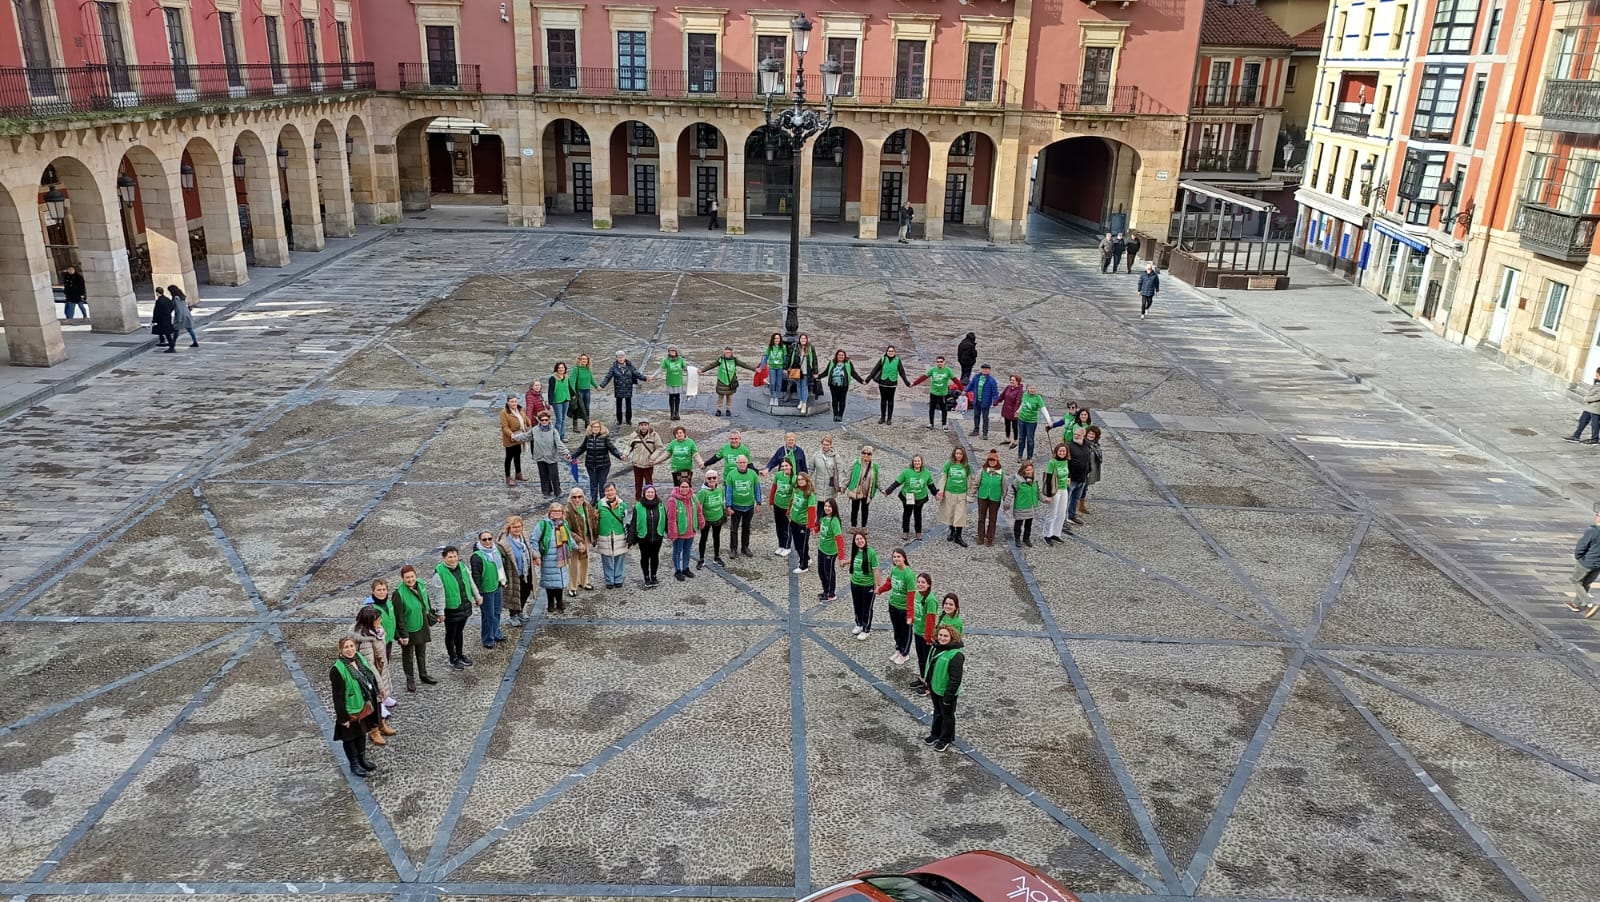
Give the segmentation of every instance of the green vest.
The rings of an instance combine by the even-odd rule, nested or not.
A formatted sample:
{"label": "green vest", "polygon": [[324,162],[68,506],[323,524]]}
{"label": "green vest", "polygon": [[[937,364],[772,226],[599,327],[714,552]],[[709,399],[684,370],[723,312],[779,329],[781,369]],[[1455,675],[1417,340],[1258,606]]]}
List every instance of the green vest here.
{"label": "green vest", "polygon": [[864,586],[872,586],[875,580],[878,563],[878,557],[873,549],[868,548],[858,551],[853,546],[850,550],[850,580],[853,585]]}
{"label": "green vest", "polygon": [[1005,479],[1003,471],[993,471],[984,469],[980,470],[977,495],[980,500],[997,502],[1002,501]]}
{"label": "green vest", "polygon": [[665,385],[669,388],[681,388],[685,385],[686,361],[682,356],[675,358],[669,356],[662,359],[662,369],[665,376]]}
{"label": "green vest", "polygon": [[725,472],[724,479],[730,493],[731,506],[744,509],[753,508],[758,503],[759,487],[759,474],[752,468],[740,472],[736,468]]}
{"label": "green vest", "polygon": [[[636,502],[634,506],[635,528],[636,536],[642,540],[648,535],[649,527],[645,505],[641,502]],[[657,532],[665,538],[667,521],[665,501],[658,504],[657,525]]]}
{"label": "green vest", "polygon": [[703,512],[707,525],[721,522],[725,514],[725,500],[724,489],[720,487],[714,490],[704,486],[694,495]]}
{"label": "green vest", "polygon": [[878,463],[873,463],[869,468],[862,468],[862,461],[858,460],[852,467],[847,487],[848,491],[855,491],[860,483],[864,469],[867,469],[866,476],[868,480],[867,493],[876,492],[879,469]]}
{"label": "green vest", "polygon": [[825,556],[837,556],[840,550],[840,540],[842,533],[842,524],[839,517],[820,517],[818,548]]}
{"label": "green vest", "polygon": [[945,480],[943,489],[946,493],[963,494],[967,493],[971,471],[970,466],[966,464],[957,464],[953,462],[947,462],[942,469]]}
{"label": "green vest", "polygon": [[722,464],[724,478],[727,479],[728,474],[736,470],[738,457],[742,455],[749,459],[753,467],[756,462],[753,457],[749,446],[744,444],[735,447],[731,443],[723,445],[716,455]]}
{"label": "green vest", "polygon": [[783,474],[780,470],[772,475],[774,489],[772,506],[783,511],[788,509],[793,492],[794,476]]}
{"label": "green vest", "polygon": [[445,595],[445,610],[455,610],[465,602],[470,601],[467,579],[463,566],[459,563],[453,568],[442,562],[436,566],[436,572],[439,576]]}
{"label": "green vest", "polygon": [[901,368],[900,358],[896,357],[892,358],[886,356],[880,359],[880,376],[883,381],[892,383],[900,378]]}
{"label": "green vest", "polygon": [[911,495],[916,501],[925,501],[928,497],[931,474],[927,469],[917,470],[907,467],[896,477],[903,493]]}
{"label": "green vest", "polygon": [[478,589],[485,594],[498,590],[501,586],[501,576],[499,566],[494,559],[480,549],[475,548],[473,554],[478,556],[482,562],[481,574]]}
{"label": "green vest", "polygon": [[725,386],[737,384],[738,379],[738,362],[736,357],[723,357],[718,359],[716,374],[717,384]]}
{"label": "green vest", "polygon": [[392,598],[398,599],[399,603],[398,617],[406,633],[417,633],[424,627],[426,615],[430,606],[425,585],[419,579],[414,590],[407,587],[403,582],[396,586]]}
{"label": "green vest", "polygon": [[385,635],[387,641],[393,642],[396,637],[396,619],[393,604],[393,594],[381,602],[373,598],[373,606],[378,610]]}
{"label": "green vest", "polygon": [[1022,397],[1017,414],[1018,420],[1022,422],[1037,423],[1044,401],[1042,395],[1035,393],[1025,393]]}
{"label": "green vest", "polygon": [[927,376],[930,382],[929,394],[935,397],[945,397],[949,392],[951,383],[956,375],[948,366],[930,368],[927,372]]}
{"label": "green vest", "polygon": [[787,353],[787,348],[781,345],[767,347],[765,354],[765,360],[769,370],[776,371],[781,370],[785,361]]}
{"label": "green vest", "polygon": [[611,507],[602,499],[598,506],[598,535],[603,536],[614,536],[626,534],[627,505],[619,500],[615,509]]}
{"label": "green vest", "polygon": [[579,365],[573,370],[572,377],[576,390],[581,391],[592,390],[595,386],[595,381],[591,369],[587,366]]}
{"label": "green vest", "polygon": [[573,391],[571,376],[561,377],[552,375],[552,387],[551,396],[549,400],[551,404],[564,403],[570,401]]}
{"label": "green vest", "polygon": [[794,493],[788,508],[789,518],[791,522],[804,525],[809,523],[809,515],[815,504],[815,495],[811,493],[802,494]]}
{"label": "green vest", "polygon": [[[687,534],[695,533],[698,529],[698,518],[696,514],[699,504],[692,493],[686,501],[680,498],[676,499],[678,503],[674,504],[674,520],[675,532],[681,537]],[[663,502],[664,509],[668,502]]]}
{"label": "green vest", "polygon": [[827,366],[829,384],[833,386],[847,386],[854,373],[852,361],[841,362],[830,362]]}
{"label": "green vest", "polygon": [[1030,513],[1038,506],[1040,494],[1038,482],[1032,479],[1026,480],[1018,479],[1014,484],[1014,513],[1019,515],[1025,513]]}
{"label": "green vest", "polygon": [[1059,492],[1066,491],[1069,485],[1069,471],[1070,459],[1059,459],[1052,457],[1045,464],[1046,473],[1054,476],[1055,482],[1055,490]]}
{"label": "green vest", "polygon": [[669,452],[669,465],[672,472],[690,471],[694,469],[694,457],[698,450],[697,444],[691,439],[686,438],[669,442],[667,448]]}
{"label": "green vest", "polygon": [[907,595],[915,589],[916,575],[909,567],[893,568],[890,574],[890,594],[889,603],[891,607],[905,610],[908,603]]}
{"label": "green vest", "polygon": [[[340,713],[342,717],[347,717],[361,710],[367,704],[362,688],[350,666],[341,656],[335,661],[335,666],[341,673],[344,684],[344,708]],[[364,669],[375,684],[376,678],[363,658],[358,654],[355,659],[357,668]]]}
{"label": "green vest", "polygon": [[949,683],[948,669],[955,656],[962,654],[962,650],[958,648],[940,650],[929,658],[927,671],[925,679],[932,693],[940,696],[944,696]]}

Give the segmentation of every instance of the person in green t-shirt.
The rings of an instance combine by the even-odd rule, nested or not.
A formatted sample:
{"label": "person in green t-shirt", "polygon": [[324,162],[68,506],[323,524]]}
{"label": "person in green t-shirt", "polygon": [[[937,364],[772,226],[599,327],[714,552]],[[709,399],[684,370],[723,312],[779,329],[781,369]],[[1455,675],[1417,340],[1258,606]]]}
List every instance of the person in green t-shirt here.
{"label": "person in green t-shirt", "polygon": [[[590,419],[590,405],[593,389],[597,386],[592,371],[591,358],[586,354],[580,354],[576,359],[572,375],[574,395],[569,411],[574,427],[577,428],[577,422],[582,419],[585,429]],[[599,491],[598,487],[592,491]]]}
{"label": "person in green t-shirt", "polygon": [[843,528],[836,499],[823,500],[817,520],[816,529],[818,535],[817,556],[817,566],[821,588],[817,598],[821,601],[830,602],[836,599],[836,562],[841,559],[844,548],[843,539]]}
{"label": "person in green t-shirt", "polygon": [[958,446],[953,449],[950,460],[943,465],[937,497],[939,502],[939,519],[949,527],[946,540],[964,548],[968,546],[961,535],[968,522],[968,506],[970,493],[975,483],[974,475],[965,449]]}
{"label": "person in green t-shirt", "polygon": [[880,593],[887,592],[888,614],[894,634],[895,649],[889,659],[892,664],[901,664],[909,659],[912,648],[912,615],[910,605],[914,596],[916,585],[916,574],[910,567],[907,552],[903,549],[895,549],[891,556],[891,566],[888,580],[879,587]]}
{"label": "person in green t-shirt", "polygon": [[797,574],[807,572],[809,568],[809,537],[815,526],[816,515],[815,494],[809,474],[803,472],[795,475],[794,484],[787,511],[790,535],[790,545],[796,556],[796,564],[791,572]]}
{"label": "person in green t-shirt", "polygon": [[696,442],[688,438],[686,428],[681,426],[674,428],[672,441],[667,444],[668,460],[673,486],[692,480],[693,472],[703,465]]}
{"label": "person in green t-shirt", "polygon": [[911,606],[913,639],[918,665],[916,679],[911,683],[912,687],[926,694],[926,686],[923,680],[929,648],[934,632],[940,602],[933,593],[933,583],[931,573],[922,573],[917,576],[915,591]]}
{"label": "person in green t-shirt", "polygon": [[738,370],[742,368],[754,372],[757,368],[741,361],[734,355],[733,347],[724,347],[722,354],[711,369],[715,373],[716,405],[714,416],[732,417],[733,400],[739,386]]}
{"label": "person in green t-shirt", "polygon": [[1019,460],[1031,460],[1034,455],[1036,434],[1039,420],[1044,404],[1044,400],[1036,385],[1029,385],[1023,394],[1017,410],[1018,430],[1018,444]]}
{"label": "person in green t-shirt", "polygon": [[698,559],[695,569],[703,569],[707,538],[713,538],[713,559],[718,566],[724,563],[720,555],[721,536],[723,525],[727,518],[727,499],[719,470],[709,469],[704,473],[704,485],[696,494],[696,500],[703,514],[705,524],[699,535]]}
{"label": "person in green t-shirt", "polygon": [[570,403],[574,393],[574,386],[566,363],[559,362],[554,365],[552,375],[547,379],[546,399],[553,412],[554,425],[562,441],[565,442],[565,432]]}
{"label": "person in green t-shirt", "polygon": [[894,483],[884,490],[885,494],[891,496],[899,494],[903,505],[902,523],[903,541],[911,541],[913,521],[915,525],[915,538],[920,541],[923,537],[922,510],[930,495],[933,475],[927,470],[923,457],[918,453],[912,457],[910,465],[901,471]]}
{"label": "person in green t-shirt", "polygon": [[783,460],[776,471],[772,473],[771,501],[778,544],[774,551],[774,556],[787,556],[791,551],[790,531],[788,512],[793,495],[795,480],[795,471],[789,460]]}
{"label": "person in green t-shirt", "polygon": [[1043,469],[1041,496],[1047,507],[1043,532],[1044,541],[1048,545],[1061,544],[1063,532],[1070,534],[1070,530],[1065,529],[1065,523],[1069,515],[1070,463],[1070,449],[1066,443],[1059,443],[1055,447],[1052,457],[1047,460]]}
{"label": "person in green t-shirt", "polygon": [[754,510],[761,502],[761,489],[759,473],[750,464],[749,458],[742,453],[730,458],[735,464],[734,469],[723,470],[723,481],[726,487],[725,493],[730,513],[730,555],[751,557],[750,538]]}
{"label": "person in green t-shirt", "polygon": [[874,592],[882,577],[877,553],[870,548],[865,531],[859,531],[852,534],[847,565],[854,612],[854,625],[852,632],[858,640],[865,640],[871,631],[875,596]]}
{"label": "person in green t-shirt", "polygon": [[664,383],[667,391],[669,406],[669,419],[674,422],[680,419],[681,401],[686,387],[688,363],[675,346],[670,346],[659,370],[664,376]]}
{"label": "person in green t-shirt", "polygon": [[767,369],[767,384],[769,391],[771,404],[776,405],[780,400],[784,383],[784,366],[788,353],[788,346],[784,343],[782,333],[773,332],[763,355],[764,363]]}
{"label": "person in green t-shirt", "polygon": [[943,428],[948,432],[948,413],[947,400],[953,391],[957,391],[962,387],[954,371],[946,365],[946,357],[940,356],[936,358],[935,365],[912,384],[918,385],[925,381],[929,383],[928,416],[929,420],[927,428],[933,429],[936,412]]}
{"label": "person in green t-shirt", "polygon": [[934,628],[935,633],[940,626],[948,626],[953,629],[959,634],[965,634],[964,622],[960,612],[960,602],[956,593],[946,592],[941,600],[939,613]]}

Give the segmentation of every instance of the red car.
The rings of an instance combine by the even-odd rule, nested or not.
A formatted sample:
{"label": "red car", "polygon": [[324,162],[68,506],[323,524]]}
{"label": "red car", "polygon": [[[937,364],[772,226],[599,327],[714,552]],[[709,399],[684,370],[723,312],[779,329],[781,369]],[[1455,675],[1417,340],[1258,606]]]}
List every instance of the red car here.
{"label": "red car", "polygon": [[843,882],[805,897],[801,902],[1082,902],[1078,897],[1035,868],[1009,856],[991,851],[979,850],[959,854],[916,868],[904,874],[865,872]]}

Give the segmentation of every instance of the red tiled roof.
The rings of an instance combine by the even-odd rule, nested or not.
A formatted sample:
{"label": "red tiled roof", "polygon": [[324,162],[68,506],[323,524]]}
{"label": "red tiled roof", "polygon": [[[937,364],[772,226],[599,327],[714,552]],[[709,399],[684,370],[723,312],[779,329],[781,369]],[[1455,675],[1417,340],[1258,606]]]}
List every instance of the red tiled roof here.
{"label": "red tiled roof", "polygon": [[1326,22],[1322,22],[1294,36],[1292,40],[1298,50],[1320,51],[1323,45]]}
{"label": "red tiled roof", "polygon": [[1203,15],[1200,37],[1200,45],[1264,47],[1291,49],[1296,47],[1295,41],[1275,22],[1248,0],[1207,0]]}

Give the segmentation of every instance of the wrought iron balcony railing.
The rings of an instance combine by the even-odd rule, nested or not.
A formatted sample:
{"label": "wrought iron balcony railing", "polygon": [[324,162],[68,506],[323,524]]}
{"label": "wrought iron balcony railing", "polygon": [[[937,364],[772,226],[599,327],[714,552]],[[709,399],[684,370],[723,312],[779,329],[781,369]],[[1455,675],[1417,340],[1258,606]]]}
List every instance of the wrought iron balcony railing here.
{"label": "wrought iron balcony railing", "polygon": [[52,67],[0,67],[0,118],[44,118],[82,112],[169,106],[240,99],[376,89],[374,68],[371,62],[337,62],[314,64],[228,64]]}
{"label": "wrought iron balcony railing", "polygon": [[1262,86],[1257,84],[1239,84],[1235,85],[1217,84],[1206,84],[1197,87],[1194,102],[1195,108],[1252,108],[1264,105],[1265,92]]}
{"label": "wrought iron balcony railing", "polygon": [[1540,113],[1547,126],[1558,130],[1600,134],[1600,81],[1548,78],[1545,83],[1544,92],[1540,106]]}
{"label": "wrought iron balcony railing", "polygon": [[1185,152],[1182,165],[1183,171],[1226,173],[1247,173],[1256,171],[1260,152],[1252,150],[1222,149],[1202,149]]}
{"label": "wrought iron balcony railing", "polygon": [[1359,112],[1340,111],[1334,113],[1331,125],[1332,131],[1344,134],[1364,136],[1368,135],[1371,129],[1372,117],[1371,113]]}
{"label": "wrought iron balcony railing", "polygon": [[1519,206],[1516,226],[1522,247],[1542,256],[1569,262],[1584,262],[1591,254],[1600,215],[1569,213],[1538,204],[1524,202]]}
{"label": "wrought iron balcony railing", "polygon": [[469,93],[481,93],[480,68],[477,64],[442,64],[430,63],[400,63],[400,83],[402,91],[439,91]]}

